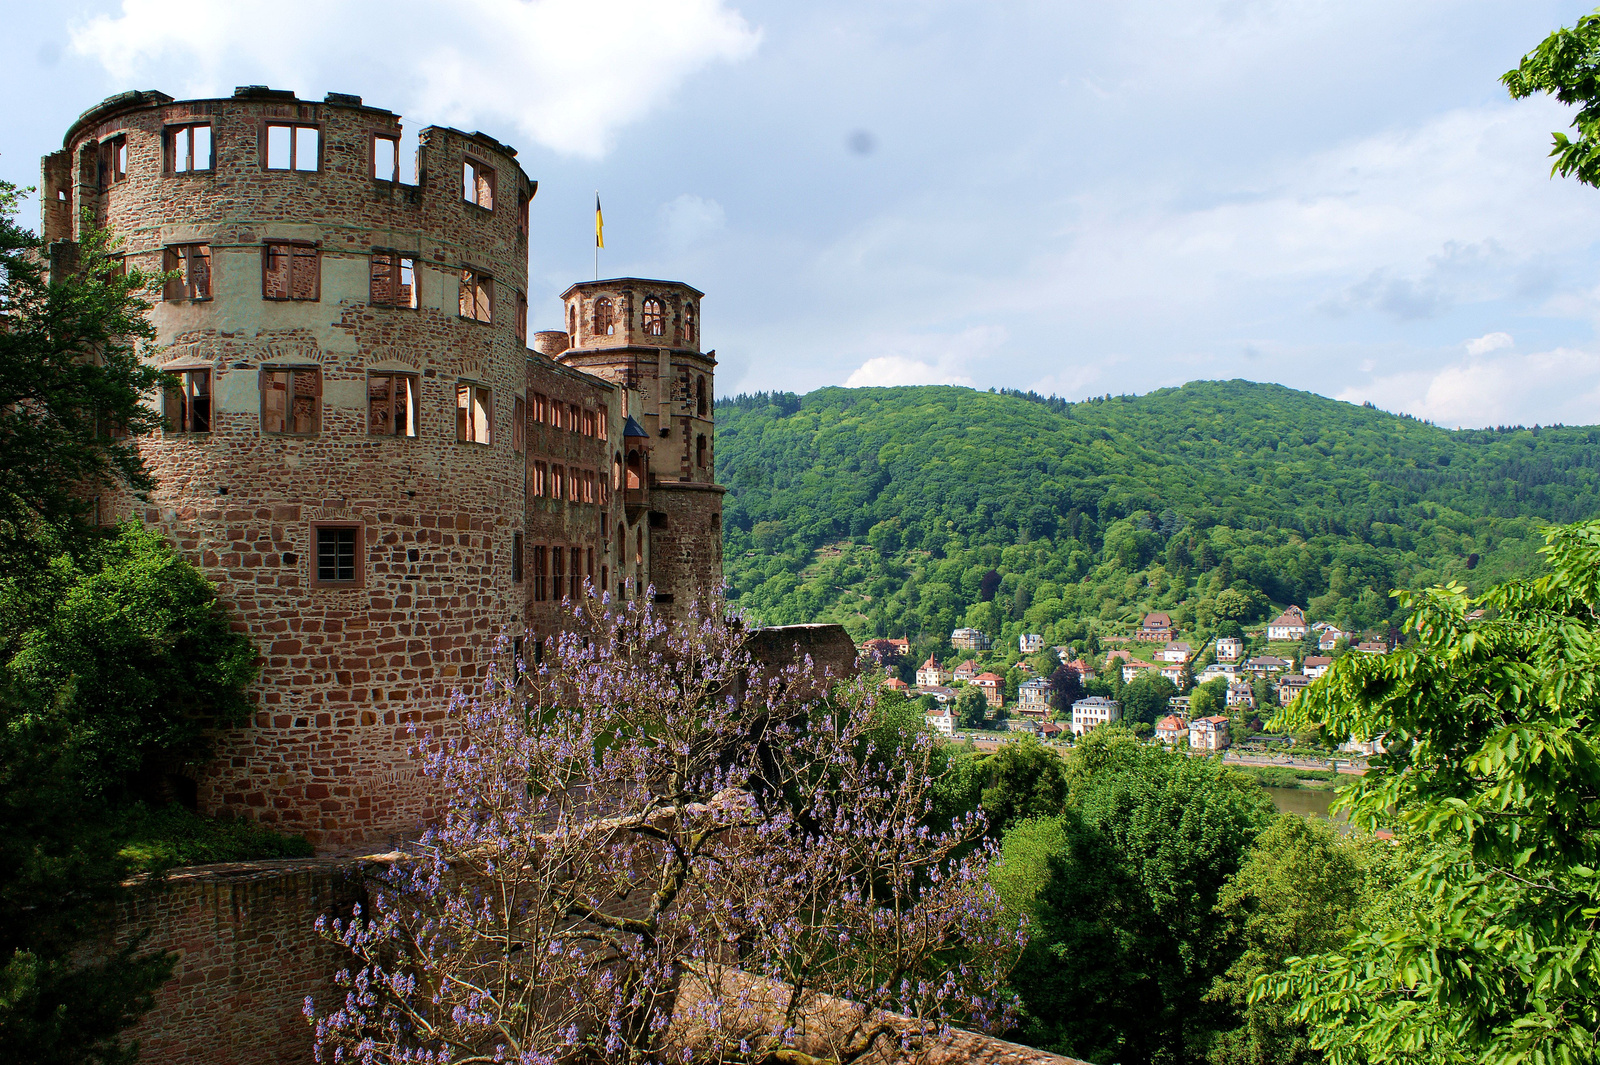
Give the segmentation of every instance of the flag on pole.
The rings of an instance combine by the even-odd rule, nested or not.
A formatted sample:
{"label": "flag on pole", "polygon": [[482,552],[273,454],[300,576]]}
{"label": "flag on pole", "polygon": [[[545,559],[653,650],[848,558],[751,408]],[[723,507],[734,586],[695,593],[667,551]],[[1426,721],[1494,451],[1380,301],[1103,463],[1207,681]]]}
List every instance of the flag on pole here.
{"label": "flag on pole", "polygon": [[604,248],[603,237],[603,218],[601,207],[600,199],[597,192],[596,199],[595,220],[596,248]]}

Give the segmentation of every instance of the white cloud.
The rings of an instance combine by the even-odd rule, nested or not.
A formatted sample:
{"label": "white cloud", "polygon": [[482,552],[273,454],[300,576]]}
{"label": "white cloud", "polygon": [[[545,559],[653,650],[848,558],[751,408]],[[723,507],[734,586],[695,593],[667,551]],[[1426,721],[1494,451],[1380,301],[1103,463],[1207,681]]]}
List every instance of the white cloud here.
{"label": "white cloud", "polygon": [[845,383],[846,387],[868,387],[937,384],[955,384],[972,385],[971,379],[963,375],[953,374],[936,365],[902,356],[881,356],[867,360],[848,377]]}
{"label": "white cloud", "polygon": [[1347,389],[1336,398],[1353,402],[1371,401],[1383,408],[1413,414],[1447,427],[1471,427],[1534,422],[1577,424],[1591,424],[1600,398],[1600,353],[1566,348],[1526,355],[1475,353],[1465,359],[1441,367],[1395,373]]}
{"label": "white cloud", "polygon": [[1512,347],[1514,343],[1512,336],[1505,332],[1492,332],[1469,341],[1464,346],[1470,355],[1478,356],[1488,354],[1501,349]]}
{"label": "white cloud", "polygon": [[761,34],[723,0],[401,0],[383,5],[286,0],[121,0],[120,14],[96,16],[71,28],[73,47],[125,83],[162,81],[183,96],[227,94],[238,80],[260,80],[309,94],[311,90],[362,91],[373,104],[404,108],[409,117],[490,130],[510,125],[502,139],[520,135],[564,154],[595,158],[604,154],[622,128],[654,111],[684,80],[712,63],[742,61],[756,51]]}
{"label": "white cloud", "polygon": [[661,226],[668,246],[674,250],[683,250],[724,229],[726,224],[725,210],[715,200],[684,193],[662,206],[659,212]]}

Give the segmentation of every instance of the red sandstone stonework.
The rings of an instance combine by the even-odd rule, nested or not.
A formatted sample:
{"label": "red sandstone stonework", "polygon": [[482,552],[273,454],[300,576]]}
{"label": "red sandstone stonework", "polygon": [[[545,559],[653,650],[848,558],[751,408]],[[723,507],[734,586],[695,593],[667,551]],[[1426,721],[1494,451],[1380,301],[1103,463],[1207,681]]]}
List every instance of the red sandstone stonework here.
{"label": "red sandstone stonework", "polygon": [[[103,520],[134,516],[160,527],[203,571],[262,654],[253,724],[219,739],[217,759],[197,773],[201,809],[239,813],[308,837],[323,850],[348,849],[412,834],[431,812],[428,790],[407,754],[410,728],[441,723],[450,692],[480,682],[497,637],[531,628],[537,638],[558,628],[562,600],[584,584],[631,596],[650,585],[675,610],[720,583],[720,486],[715,485],[710,443],[713,356],[699,352],[700,292],[679,283],[633,279],[578,285],[564,297],[574,323],[591,322],[594,299],[615,299],[612,335],[542,333],[536,350],[525,341],[529,250],[523,211],[537,190],[508,147],[483,134],[436,127],[421,131],[414,184],[375,172],[375,139],[400,135],[400,116],[337,93],[318,103],[286,92],[247,87],[228,99],[177,101],[154,91],[115,96],[81,116],[42,167],[43,235],[48,242],[75,241],[82,207],[123,241],[127,261],[158,271],[170,246],[208,245],[210,297],[161,300],[151,313],[160,341],[149,358],[170,371],[208,371],[214,400],[209,432],[169,432],[141,446],[158,486],[147,501],[103,499]],[[261,375],[268,366],[315,370],[321,423],[303,436],[265,432]],[[419,396],[414,437],[369,433],[368,386],[374,374],[414,374]],[[321,281],[314,300],[266,299],[266,244],[284,242],[313,249]],[[316,528],[329,522],[357,529],[360,580],[338,587],[315,581]],[[370,298],[374,254],[414,256],[416,308],[386,306]],[[461,385],[488,390],[493,403],[488,443],[458,441],[457,398]],[[296,170],[266,168],[269,125],[315,130]],[[215,165],[186,171],[175,165],[173,131],[209,123]],[[463,269],[493,279],[490,322],[461,314]],[[467,164],[494,172],[492,206],[467,201],[463,179]],[[627,450],[645,470],[637,491],[626,490]],[[649,437],[624,440],[630,412]],[[563,494],[553,498],[550,470],[561,467]],[[121,177],[106,161],[126,158]]]}

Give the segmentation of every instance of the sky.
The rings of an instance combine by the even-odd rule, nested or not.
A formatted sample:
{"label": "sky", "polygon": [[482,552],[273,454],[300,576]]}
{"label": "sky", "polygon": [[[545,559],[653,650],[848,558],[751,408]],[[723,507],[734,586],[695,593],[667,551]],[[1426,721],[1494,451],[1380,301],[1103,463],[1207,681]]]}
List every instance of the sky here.
{"label": "sky", "polygon": [[1550,133],[1568,127],[1571,112],[1547,97],[1511,102],[1497,79],[1552,30],[1590,12],[1590,4],[1539,0],[594,0],[273,0],[110,0],[40,4],[0,0],[10,46],[0,83],[12,104],[0,125],[0,178],[29,185],[75,116],[115,91],[155,88],[180,98],[225,95],[244,83],[296,90],[305,99],[343,91],[403,114],[409,132],[433,123],[483,131],[514,146],[540,189],[532,210],[531,325],[559,328],[559,292],[594,273],[593,196],[601,195],[607,223],[600,274],[681,279],[705,291],[703,338],[718,354],[717,393],[942,382],[1035,390],[1077,400],[1229,377],[1271,382],[1458,426],[1600,422],[1600,191],[1549,174]]}

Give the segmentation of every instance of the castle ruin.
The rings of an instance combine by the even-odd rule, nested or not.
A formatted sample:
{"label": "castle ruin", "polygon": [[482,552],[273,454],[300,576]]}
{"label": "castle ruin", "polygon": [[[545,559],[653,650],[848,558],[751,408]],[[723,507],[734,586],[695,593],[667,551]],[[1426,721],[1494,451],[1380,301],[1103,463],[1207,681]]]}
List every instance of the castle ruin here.
{"label": "castle ruin", "polygon": [[409,835],[432,814],[426,783],[408,755],[410,727],[442,720],[451,691],[480,683],[501,633],[531,631],[535,645],[558,628],[563,601],[603,592],[622,600],[652,593],[669,613],[716,589],[721,577],[721,488],[714,480],[712,404],[715,353],[701,351],[700,292],[683,283],[629,278],[579,283],[562,294],[566,329],[528,334],[529,211],[537,190],[511,148],[484,134],[430,126],[419,133],[414,172],[402,172],[400,116],[340,93],[315,102],[255,85],[226,98],[178,101],[158,91],[124,92],[84,112],[42,166],[42,230],[54,263],[70,263],[86,217],[115,235],[126,265],[174,273],[150,314],[159,336],[153,359],[178,382],[160,398],[169,428],[139,446],[158,487],[144,500],[107,496],[96,502],[101,523],[135,517],[161,529],[202,571],[263,654],[252,723],[220,738],[216,757],[199,771],[175,766],[168,785],[207,813],[236,813],[309,838],[323,851],[347,851]]}

